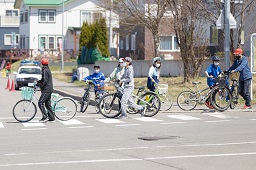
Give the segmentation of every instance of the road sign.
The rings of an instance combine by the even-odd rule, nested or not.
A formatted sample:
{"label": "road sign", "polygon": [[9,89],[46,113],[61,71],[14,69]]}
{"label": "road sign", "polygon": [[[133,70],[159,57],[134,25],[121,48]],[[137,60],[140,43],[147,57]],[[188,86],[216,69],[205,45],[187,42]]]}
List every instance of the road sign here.
{"label": "road sign", "polygon": [[[224,15],[222,11],[221,12],[220,16],[219,16],[217,21],[216,22],[216,28],[219,29],[224,29]],[[229,21],[230,29],[234,29],[238,26],[236,26],[236,21],[232,14],[230,12],[228,15],[229,17]]]}

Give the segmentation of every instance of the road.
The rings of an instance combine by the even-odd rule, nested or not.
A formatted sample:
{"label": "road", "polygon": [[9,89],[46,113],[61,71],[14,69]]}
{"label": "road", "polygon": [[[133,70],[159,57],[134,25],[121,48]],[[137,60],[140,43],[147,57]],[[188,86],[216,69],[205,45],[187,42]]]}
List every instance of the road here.
{"label": "road", "polygon": [[138,115],[129,115],[130,119],[106,119],[96,113],[93,107],[89,106],[87,113],[78,113],[73,120],[62,122],[58,121],[54,123],[49,122],[43,123],[37,122],[41,117],[40,111],[32,122],[26,123],[17,123],[12,116],[12,107],[21,97],[21,91],[11,92],[5,89],[7,79],[0,78],[1,99],[0,106],[1,111],[0,120],[1,147],[0,154],[0,170],[10,169],[29,170],[45,169],[108,170],[157,170],[206,170],[221,170],[225,169],[240,170],[256,170],[256,165],[255,161],[256,157],[256,115],[254,110],[243,112],[236,110],[222,113],[206,111],[190,112],[175,111],[167,112],[162,112],[151,118],[142,118]]}

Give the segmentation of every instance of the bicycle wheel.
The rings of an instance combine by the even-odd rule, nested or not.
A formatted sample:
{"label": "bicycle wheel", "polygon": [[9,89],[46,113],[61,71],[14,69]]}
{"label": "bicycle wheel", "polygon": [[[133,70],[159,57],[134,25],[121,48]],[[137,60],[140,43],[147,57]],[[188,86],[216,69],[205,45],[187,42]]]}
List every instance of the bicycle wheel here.
{"label": "bicycle wheel", "polygon": [[167,111],[172,107],[173,103],[172,99],[171,98],[168,94],[159,94],[158,97],[159,97],[161,102],[161,106],[160,110],[163,111]]}
{"label": "bicycle wheel", "polygon": [[107,94],[103,96],[102,97],[99,102],[98,107],[99,105],[99,111],[104,117],[109,118],[113,118],[118,117],[121,113],[121,103],[120,99],[115,92],[111,94]]}
{"label": "bicycle wheel", "polygon": [[65,97],[58,99],[54,106],[53,110],[56,118],[62,121],[64,121],[72,119],[75,115],[77,111],[77,105],[76,103],[72,98],[68,97]]}
{"label": "bicycle wheel", "polygon": [[232,98],[231,94],[228,88],[226,87],[221,87],[217,86],[213,88],[210,96],[211,103],[214,108],[215,109],[219,111],[223,111],[228,109],[228,107],[230,107],[231,102]]}
{"label": "bicycle wheel", "polygon": [[89,92],[87,92],[89,93],[85,92],[83,98],[82,96],[82,101],[79,103],[81,104],[80,107],[80,112],[84,113],[87,109],[90,102],[90,96]]}
{"label": "bicycle wheel", "polygon": [[230,108],[233,109],[235,108],[238,103],[239,94],[238,93],[238,86],[234,86],[236,87],[233,87],[231,91],[232,91],[232,95],[231,93],[232,97],[232,100],[230,104]]}
{"label": "bicycle wheel", "polygon": [[17,102],[13,108],[13,115],[16,120],[20,122],[27,122],[31,120],[35,117],[37,110],[36,106],[33,101],[25,100],[21,100]]}
{"label": "bicycle wheel", "polygon": [[144,114],[142,115],[146,117],[151,117],[157,114],[159,111],[161,107],[161,102],[159,98],[156,94],[152,93],[146,93],[142,94],[140,98],[143,100],[137,99],[139,100],[137,104],[142,105],[140,106],[146,107],[146,110]]}
{"label": "bicycle wheel", "polygon": [[192,110],[197,106],[197,102],[198,100],[196,95],[195,92],[191,91],[184,91],[180,93],[177,98],[177,103],[179,107],[183,110],[187,111]]}

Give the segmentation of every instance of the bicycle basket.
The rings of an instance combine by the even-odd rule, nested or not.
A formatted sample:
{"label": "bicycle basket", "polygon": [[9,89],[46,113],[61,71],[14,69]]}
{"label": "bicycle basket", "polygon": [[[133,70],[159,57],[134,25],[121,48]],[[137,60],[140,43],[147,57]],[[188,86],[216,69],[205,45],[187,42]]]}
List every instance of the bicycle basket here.
{"label": "bicycle basket", "polygon": [[215,81],[216,84],[218,84],[218,86],[225,86],[226,84],[226,79],[224,78],[216,78]]}
{"label": "bicycle basket", "polygon": [[22,87],[21,90],[22,94],[22,98],[26,100],[31,100],[33,95],[34,89],[30,87]]}
{"label": "bicycle basket", "polygon": [[158,88],[159,94],[169,93],[168,92],[168,84],[158,84]]}

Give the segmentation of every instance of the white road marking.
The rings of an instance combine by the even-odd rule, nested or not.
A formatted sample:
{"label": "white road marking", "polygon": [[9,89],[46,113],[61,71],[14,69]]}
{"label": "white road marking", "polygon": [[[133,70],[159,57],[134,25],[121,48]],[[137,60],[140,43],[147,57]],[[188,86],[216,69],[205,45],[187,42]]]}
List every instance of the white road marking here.
{"label": "white road marking", "polygon": [[78,126],[76,127],[67,127],[70,128],[91,128],[95,126]]}
{"label": "white road marking", "polygon": [[40,127],[45,126],[45,124],[40,122],[25,122],[27,123],[22,123],[24,127]]}
{"label": "white road marking", "polygon": [[124,123],[124,122],[117,119],[95,119],[101,122],[109,124],[116,123]]}
{"label": "white road marking", "polygon": [[119,125],[114,125],[117,126],[121,126],[119,127],[123,126],[121,127],[128,126],[138,126],[142,124],[121,124]]}
{"label": "white road marking", "polygon": [[223,122],[227,122],[231,120],[218,120],[216,121],[205,121],[205,122],[210,123],[214,123]]}
{"label": "white road marking", "polygon": [[32,130],[44,130],[48,128],[34,128],[32,129],[20,129],[23,130],[27,131]]}
{"label": "white road marking", "polygon": [[165,123],[159,123],[164,125],[173,124],[179,124],[188,123],[186,122],[169,122]]}
{"label": "white road marking", "polygon": [[256,119],[248,119],[254,121],[256,120]]}
{"label": "white road marking", "polygon": [[177,115],[168,115],[168,117],[176,119],[185,120],[200,120],[201,118],[194,117],[185,115],[184,114],[181,114]]}
{"label": "white road marking", "polygon": [[145,122],[155,122],[162,121],[164,120],[160,120],[150,117],[141,117],[139,118],[134,118],[134,119]]}
{"label": "white road marking", "polygon": [[154,160],[173,159],[192,158],[196,158],[215,157],[224,157],[237,156],[256,155],[256,152],[248,152],[246,153],[234,153],[218,154],[214,154],[196,155],[188,155],[174,156],[156,157],[140,158],[122,159],[104,159],[86,160],[69,161],[43,162],[31,162],[25,163],[7,164],[0,164],[0,167],[5,167],[22,166],[31,166],[44,165],[63,164],[70,164],[87,163],[91,163],[110,162],[122,162],[137,161]]}
{"label": "white road marking", "polygon": [[0,128],[4,128],[4,126],[2,122],[0,122]]}
{"label": "white road marking", "polygon": [[230,116],[228,115],[223,114],[223,113],[216,112],[214,113],[203,113],[206,115],[218,118],[223,119],[230,118]]}
{"label": "white road marking", "polygon": [[76,119],[73,119],[65,121],[60,121],[62,124],[67,125],[83,125],[84,123]]}

